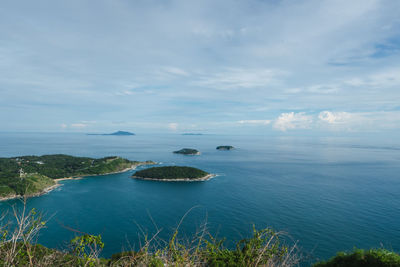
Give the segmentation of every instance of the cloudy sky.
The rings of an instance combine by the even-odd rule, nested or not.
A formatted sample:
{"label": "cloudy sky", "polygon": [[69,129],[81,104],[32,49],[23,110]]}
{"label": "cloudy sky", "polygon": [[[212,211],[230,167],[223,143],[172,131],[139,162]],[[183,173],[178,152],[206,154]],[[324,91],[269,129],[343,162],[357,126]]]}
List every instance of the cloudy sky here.
{"label": "cloudy sky", "polygon": [[109,0],[27,1],[2,0],[0,6],[0,131],[64,131],[97,132],[119,130],[139,132],[196,132],[213,133],[228,132],[276,133],[353,132],[400,132],[400,0],[308,0],[300,1],[278,0],[198,0]]}

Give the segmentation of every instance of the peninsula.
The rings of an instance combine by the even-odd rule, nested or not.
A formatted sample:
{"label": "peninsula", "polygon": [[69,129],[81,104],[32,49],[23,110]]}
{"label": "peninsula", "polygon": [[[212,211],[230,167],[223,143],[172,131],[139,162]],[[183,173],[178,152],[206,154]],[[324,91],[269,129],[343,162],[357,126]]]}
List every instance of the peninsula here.
{"label": "peninsula", "polygon": [[25,196],[29,197],[36,196],[46,193],[59,186],[58,181],[66,179],[75,179],[80,177],[96,175],[102,175],[127,171],[133,169],[137,166],[142,165],[151,165],[156,163],[148,160],[144,162],[136,161],[132,161],[119,157],[114,156],[101,158],[97,159],[88,157],[77,157],[61,154],[54,155],[32,156],[26,156],[7,158],[0,158],[0,200],[3,200]]}
{"label": "peninsula", "polygon": [[194,181],[205,181],[215,176],[215,175],[211,174],[199,169],[191,167],[181,166],[166,166],[162,167],[154,167],[138,171],[131,178],[146,180],[165,181],[169,182],[172,181],[185,181],[189,182]]}
{"label": "peninsula", "polygon": [[176,151],[172,152],[176,154],[191,155],[200,155],[200,152],[198,150],[190,148],[183,148],[183,149]]}
{"label": "peninsula", "polygon": [[89,135],[95,135],[110,136],[131,136],[136,134],[130,132],[124,131],[118,131],[113,133],[107,134],[94,134],[96,133],[86,134]]}

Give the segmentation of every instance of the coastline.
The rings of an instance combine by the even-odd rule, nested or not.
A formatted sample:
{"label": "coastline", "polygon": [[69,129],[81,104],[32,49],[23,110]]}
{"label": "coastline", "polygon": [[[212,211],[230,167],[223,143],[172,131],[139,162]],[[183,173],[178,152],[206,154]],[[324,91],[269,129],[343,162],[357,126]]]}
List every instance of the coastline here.
{"label": "coastline", "polygon": [[138,164],[140,165],[135,165],[131,167],[123,169],[123,170],[112,172],[101,174],[90,174],[77,176],[67,177],[52,179],[57,182],[65,180],[80,180],[86,178],[84,177],[95,176],[101,176],[114,174],[123,173],[132,170],[136,169],[137,167],[141,165],[146,165],[144,164]]}
{"label": "coastline", "polygon": [[55,184],[45,188],[41,191],[36,193],[25,195],[26,196],[20,195],[12,195],[4,197],[0,197],[0,201],[5,201],[13,199],[21,198],[25,197],[28,198],[41,196],[46,194],[63,185],[61,184],[60,184],[56,181],[55,180]]}
{"label": "coastline", "polygon": [[37,197],[46,194],[63,185],[58,182],[62,181],[67,180],[79,180],[89,176],[99,176],[108,175],[127,172],[127,171],[134,170],[139,166],[143,165],[147,165],[158,164],[155,162],[148,163],[142,162],[144,163],[134,164],[132,166],[119,171],[112,172],[101,174],[92,174],[77,176],[70,177],[66,177],[54,179],[52,180],[56,183],[55,184],[45,188],[41,191],[36,193],[23,196],[24,195],[11,195],[3,197],[0,197],[0,201],[5,201],[13,199],[26,197],[28,198],[33,197]]}
{"label": "coastline", "polygon": [[187,153],[173,152],[175,154],[179,154],[189,156],[201,155],[201,152],[191,153]]}
{"label": "coastline", "polygon": [[170,179],[151,178],[145,178],[141,177],[133,176],[130,178],[141,180],[157,181],[166,182],[191,182],[206,181],[211,179],[217,176],[218,175],[212,174],[208,174],[208,175],[198,178],[188,178]]}

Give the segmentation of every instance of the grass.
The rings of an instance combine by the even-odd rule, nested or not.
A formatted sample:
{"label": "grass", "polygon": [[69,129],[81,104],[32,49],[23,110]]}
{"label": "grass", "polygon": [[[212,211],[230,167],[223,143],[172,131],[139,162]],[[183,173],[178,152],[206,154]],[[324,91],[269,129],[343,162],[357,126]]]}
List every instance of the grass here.
{"label": "grass", "polygon": [[217,266],[294,266],[299,262],[299,258],[296,246],[289,246],[282,242],[280,233],[268,228],[260,230],[253,229],[253,235],[249,238],[238,241],[235,249],[229,249],[224,246],[224,240],[217,240],[207,231],[206,224],[190,239],[179,239],[179,228],[187,214],[182,218],[170,240],[163,240],[158,237],[160,230],[150,237],[144,233],[144,242],[139,250],[122,252],[115,254],[109,259],[98,258],[105,244],[101,241],[101,235],[93,235],[81,232],[71,240],[69,247],[62,251],[48,248],[36,243],[38,232],[47,226],[41,215],[34,210],[28,211],[26,207],[26,198],[23,206],[20,210],[13,206],[14,222],[3,223],[0,229],[0,266],[110,266]]}
{"label": "grass", "polygon": [[[72,239],[69,246],[62,251],[48,248],[36,243],[38,232],[46,226],[46,222],[41,215],[34,210],[26,210],[26,198],[23,206],[19,210],[14,205],[12,209],[14,222],[4,222],[5,215],[2,217],[0,229],[0,266],[29,266],[33,267],[62,266],[103,266],[113,266],[117,267],[134,266],[150,266],[154,267],[175,266],[199,266],[221,267],[225,266],[238,267],[264,266],[269,267],[286,267],[299,266],[301,257],[296,244],[289,245],[282,240],[283,234],[270,228],[258,230],[253,227],[253,233],[250,237],[238,241],[234,249],[224,247],[224,240],[214,238],[207,230],[206,224],[191,238],[179,238],[179,229],[181,224],[190,210],[183,216],[175,231],[168,241],[157,238],[161,230],[157,228],[156,234],[149,236],[143,233],[144,241],[139,250],[125,251],[112,255],[110,259],[98,258],[105,245],[99,235],[93,235],[76,231],[80,234]],[[363,250],[359,249],[349,253],[341,252],[328,261],[316,263],[312,267],[400,267],[400,255],[390,251],[382,249]]]}

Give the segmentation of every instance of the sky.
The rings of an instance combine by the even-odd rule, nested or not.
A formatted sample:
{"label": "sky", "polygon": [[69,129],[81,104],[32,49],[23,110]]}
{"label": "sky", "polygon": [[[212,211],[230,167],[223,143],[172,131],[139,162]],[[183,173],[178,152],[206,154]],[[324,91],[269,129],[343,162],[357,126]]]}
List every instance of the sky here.
{"label": "sky", "polygon": [[185,133],[189,132],[214,133],[339,134],[400,132],[400,0],[305,0],[301,1],[283,0],[163,0],[73,0],[63,1],[45,0],[26,1],[2,0],[0,6],[0,131],[83,132],[106,132],[120,130],[137,132]]}

